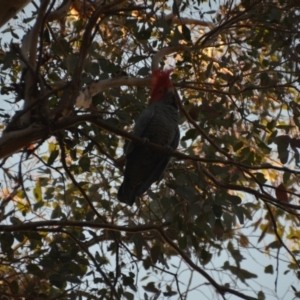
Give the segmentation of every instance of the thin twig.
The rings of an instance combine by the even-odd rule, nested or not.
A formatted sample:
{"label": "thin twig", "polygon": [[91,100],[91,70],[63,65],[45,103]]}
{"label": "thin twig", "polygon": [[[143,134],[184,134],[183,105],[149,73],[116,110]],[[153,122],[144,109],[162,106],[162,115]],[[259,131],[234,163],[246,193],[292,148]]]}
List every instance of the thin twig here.
{"label": "thin twig", "polygon": [[278,232],[277,225],[276,221],[270,207],[268,203],[265,203],[266,206],[268,210],[269,214],[270,217],[273,225],[275,234],[277,238],[280,243],[286,250],[293,259],[295,264],[297,265],[300,270],[300,264],[293,253],[291,251],[285,244],[281,238]]}
{"label": "thin twig", "polygon": [[216,290],[219,294],[223,296],[227,293],[238,296],[242,299],[251,300],[255,300],[258,298],[254,298],[246,295],[237,291],[218,284],[211,276],[192,261],[185,252],[180,249],[172,240],[170,240],[162,229],[159,229],[158,231],[166,243],[174,249],[185,261],[188,265],[202,275]]}
{"label": "thin twig", "polygon": [[73,175],[70,171],[67,165],[66,160],[66,156],[65,147],[62,140],[62,136],[60,135],[58,135],[58,141],[60,146],[61,152],[61,162],[65,171],[71,180],[74,185],[75,185],[82,195],[92,210],[98,218],[104,222],[105,222],[105,218],[98,213],[98,212],[87,195],[84,190],[76,180]]}

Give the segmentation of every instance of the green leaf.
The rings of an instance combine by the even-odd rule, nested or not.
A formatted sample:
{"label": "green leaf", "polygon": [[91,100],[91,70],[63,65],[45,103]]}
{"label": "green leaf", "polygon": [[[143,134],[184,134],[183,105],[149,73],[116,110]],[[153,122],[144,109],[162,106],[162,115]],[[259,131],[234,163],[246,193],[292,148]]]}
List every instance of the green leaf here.
{"label": "green leaf", "polygon": [[292,263],[288,264],[288,267],[293,270],[297,270],[298,268],[297,264],[295,263]]}
{"label": "green leaf", "polygon": [[56,158],[58,157],[59,151],[55,149],[55,150],[52,151],[48,159],[47,163],[50,165],[52,165]]}
{"label": "green leaf", "polygon": [[3,252],[6,253],[11,251],[11,246],[12,246],[14,241],[14,237],[11,233],[7,232],[5,232],[1,234],[0,239],[1,247]]}
{"label": "green leaf", "polygon": [[242,141],[240,141],[236,143],[233,147],[234,151],[236,152],[244,146],[244,142]]}
{"label": "green leaf", "polygon": [[128,59],[128,63],[136,63],[147,58],[147,56],[132,56]]}
{"label": "green leaf", "polygon": [[205,265],[211,261],[212,255],[211,253],[204,249],[202,249],[200,255],[200,257],[199,257],[202,264]]}
{"label": "green leaf", "polygon": [[126,299],[130,300],[134,300],[134,294],[133,294],[129,292],[124,292],[124,294],[123,294]]}
{"label": "green leaf", "polygon": [[179,10],[180,2],[176,0],[173,0],[172,8],[172,12],[174,15],[179,17],[180,19],[180,14]]}
{"label": "green leaf", "polygon": [[256,274],[252,273],[247,270],[240,268],[241,267],[230,266],[228,261],[226,261],[223,266],[223,269],[228,270],[230,270],[232,274],[236,275],[244,284],[245,282],[245,280],[252,279],[252,278],[256,278],[258,277]]}
{"label": "green leaf", "polygon": [[291,177],[291,173],[289,172],[284,172],[283,175],[283,183],[286,185],[288,185],[289,181]]}
{"label": "green leaf", "polygon": [[165,292],[162,294],[166,297],[171,297],[177,295],[177,292],[173,291],[169,291],[171,292]]}
{"label": "green leaf", "polygon": [[273,142],[277,135],[278,131],[276,130],[272,132],[268,139],[267,143],[269,144],[273,143]]}
{"label": "green leaf", "polygon": [[49,279],[51,284],[55,286],[60,289],[61,287],[62,289],[65,285],[65,277],[61,276],[63,275],[56,274],[52,274],[54,275],[50,275]]}
{"label": "green leaf", "polygon": [[143,29],[145,30],[140,30],[136,35],[137,39],[140,40],[146,40],[150,39],[152,31],[151,29]]}
{"label": "green leaf", "polygon": [[10,282],[9,287],[11,291],[15,294],[18,294],[19,292],[19,282],[18,284],[17,280],[12,280],[14,281]]}
{"label": "green leaf", "polygon": [[137,257],[141,258],[142,257],[142,253],[143,247],[145,244],[145,242],[143,236],[139,233],[135,233],[132,238],[132,240],[135,246],[135,249]]}
{"label": "green leaf", "polygon": [[137,74],[141,76],[148,76],[150,72],[150,68],[146,67],[142,67],[141,70],[140,68]]}
{"label": "green leaf", "polygon": [[56,204],[56,205],[53,211],[52,210],[51,219],[55,219],[61,217],[62,215],[62,213],[61,208],[59,204]]}
{"label": "green leaf", "polygon": [[155,287],[155,283],[154,282],[150,282],[145,286],[142,287],[146,290],[146,291],[154,293],[158,293],[159,291],[160,290]]}
{"label": "green leaf", "polygon": [[218,205],[213,205],[212,209],[214,213],[214,214],[217,218],[221,218],[223,211],[222,206]]}
{"label": "green leaf", "polygon": [[98,62],[99,62],[99,65],[101,69],[104,73],[109,73],[107,74],[113,73],[113,72],[115,69],[115,65],[108,60],[102,57],[103,58],[100,58]]}
{"label": "green leaf", "polygon": [[187,240],[185,236],[183,236],[178,239],[178,243],[179,247],[183,250],[186,249],[187,245]]}
{"label": "green leaf", "polygon": [[272,8],[270,14],[270,21],[272,22],[276,22],[276,23],[280,22],[281,18],[282,11],[280,10],[282,9],[276,8]]}
{"label": "green leaf", "polygon": [[10,220],[12,224],[17,225],[24,223],[18,218],[16,217],[11,217]]}
{"label": "green leaf", "polygon": [[78,62],[78,58],[79,58],[78,54],[70,54],[64,57],[64,62],[67,70],[69,74],[73,74],[73,73]]}
{"label": "green leaf", "polygon": [[278,125],[275,127],[279,129],[283,129],[287,132],[285,133],[289,133],[291,129],[292,130],[296,127],[293,125],[284,125],[280,124],[282,125]]}
{"label": "green leaf", "polygon": [[295,298],[296,297],[300,299],[300,292],[296,292],[295,294]]}
{"label": "green leaf", "polygon": [[[188,186],[182,186],[184,187],[179,187],[176,189],[176,193],[183,198],[188,200],[189,202],[193,203],[195,201],[199,200],[198,196],[195,192],[195,191],[192,187]],[[193,212],[196,214],[199,212],[195,211]]]}
{"label": "green leaf", "polygon": [[182,34],[185,40],[187,41],[191,41],[191,33],[189,28],[184,24],[180,25],[182,26]]}
{"label": "green leaf", "polygon": [[42,202],[42,191],[41,186],[39,182],[40,181],[37,181],[34,189],[33,190],[33,194],[36,200],[36,202]]}
{"label": "green leaf", "polygon": [[227,194],[227,196],[226,196],[229,202],[233,205],[238,205],[242,203],[242,201],[240,197],[239,196]]}
{"label": "green leaf", "polygon": [[222,222],[221,219],[216,219],[215,222],[213,229],[214,234],[217,239],[221,239],[224,233],[224,227]]}
{"label": "green leaf", "polygon": [[261,291],[259,291],[257,295],[258,296],[258,300],[265,300],[266,299],[264,293]]}
{"label": "green leaf", "polygon": [[35,264],[28,264],[27,267],[27,271],[33,274],[36,274],[41,272],[42,271],[39,266],[38,266]]}
{"label": "green leaf", "polygon": [[24,237],[25,238],[23,233],[21,232],[15,232],[14,235],[15,239],[19,242],[21,243],[24,241]]}
{"label": "green leaf", "polygon": [[19,36],[12,30],[11,29],[11,34],[15,39],[19,39]]}
{"label": "green leaf", "polygon": [[257,179],[259,183],[263,184],[268,180],[264,177],[266,176],[262,173],[255,173],[254,175],[256,179]]}
{"label": "green leaf", "polygon": [[99,65],[98,63],[94,62],[90,62],[85,64],[85,71],[94,77],[98,76],[100,72]]}
{"label": "green leaf", "polygon": [[279,243],[277,240],[272,242],[266,246],[266,250],[271,249],[277,249],[281,247],[280,241]]}
{"label": "green leaf", "polygon": [[81,282],[81,280],[75,276],[69,274],[65,276],[65,280],[72,283],[76,284],[80,284]]}
{"label": "green leaf", "polygon": [[233,248],[235,247],[233,246],[232,242],[228,242],[227,248],[229,251],[232,257],[233,257],[237,264],[239,264],[243,259],[244,261],[244,258],[241,254],[239,250]]}
{"label": "green leaf", "polygon": [[262,73],[261,73],[260,77],[262,87],[263,86],[268,86],[270,83],[270,79],[268,73],[264,72]]}
{"label": "green leaf", "polygon": [[232,214],[231,214],[227,212],[223,212],[223,221],[227,230],[230,230],[232,227],[235,220],[235,219]]}
{"label": "green leaf", "polygon": [[90,158],[86,155],[85,155],[80,158],[78,163],[84,172],[89,172],[90,170],[90,162],[91,164]]}
{"label": "green leaf", "polygon": [[264,154],[269,154],[271,152],[272,148],[268,147],[260,138],[256,137],[255,138],[255,139],[259,148],[261,149]]}
{"label": "green leaf", "polygon": [[182,139],[180,140],[185,141],[190,139],[193,140],[198,136],[198,133],[196,129],[192,128],[193,129],[189,129],[182,138]]}
{"label": "green leaf", "polygon": [[238,218],[241,225],[245,224],[244,223],[244,213],[242,207],[238,206],[233,206],[233,211],[234,209],[235,214]]}
{"label": "green leaf", "polygon": [[207,14],[212,14],[216,13],[216,10],[210,10],[203,13]]}
{"label": "green leaf", "polygon": [[282,136],[278,136],[274,139],[274,143],[278,144],[277,145],[278,152],[278,156],[282,164],[285,164],[288,160],[289,154],[288,149],[291,138],[287,135],[280,135]]}
{"label": "green leaf", "polygon": [[127,275],[122,274],[122,279],[123,283],[125,286],[129,286],[134,285],[134,277],[130,276],[125,276]]}
{"label": "green leaf", "polygon": [[273,266],[272,265],[268,265],[267,267],[266,265],[264,272],[269,274],[273,274],[274,273]]}
{"label": "green leaf", "polygon": [[153,264],[155,264],[157,261],[162,252],[162,250],[160,246],[156,244],[156,245],[153,246],[150,251],[152,262],[153,260]]}
{"label": "green leaf", "polygon": [[109,264],[109,261],[107,257],[105,256],[100,256],[98,251],[96,251],[96,253],[95,257],[98,262],[99,262],[100,266]]}

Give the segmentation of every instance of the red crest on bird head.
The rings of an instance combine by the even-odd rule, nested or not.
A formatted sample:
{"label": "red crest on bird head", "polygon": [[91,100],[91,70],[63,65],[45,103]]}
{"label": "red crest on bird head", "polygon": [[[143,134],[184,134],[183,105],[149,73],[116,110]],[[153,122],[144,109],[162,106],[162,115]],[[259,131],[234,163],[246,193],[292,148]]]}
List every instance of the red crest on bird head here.
{"label": "red crest on bird head", "polygon": [[158,101],[164,97],[167,93],[167,92],[173,85],[171,81],[169,76],[173,71],[173,69],[163,70],[157,69],[152,72],[152,78],[151,87],[152,85],[150,97],[150,102],[154,102]]}

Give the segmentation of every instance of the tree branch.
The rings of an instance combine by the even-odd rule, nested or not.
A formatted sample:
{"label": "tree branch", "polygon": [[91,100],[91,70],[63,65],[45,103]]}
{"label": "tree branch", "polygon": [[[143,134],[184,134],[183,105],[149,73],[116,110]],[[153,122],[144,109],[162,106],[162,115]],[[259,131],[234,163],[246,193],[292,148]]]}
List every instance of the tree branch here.
{"label": "tree branch", "polygon": [[68,175],[72,182],[77,188],[80,192],[92,210],[98,218],[98,219],[103,221],[104,222],[105,222],[105,218],[98,213],[98,212],[87,195],[84,190],[78,183],[69,169],[66,162],[66,156],[65,147],[62,140],[61,134],[58,134],[58,141],[60,146],[61,154],[61,162],[66,173]]}
{"label": "tree branch", "polygon": [[204,27],[209,27],[210,29],[214,28],[214,24],[212,22],[208,22],[203,20],[197,19],[180,17],[180,19],[172,13],[171,14],[165,15],[163,19],[167,21],[172,20],[172,23],[175,24],[182,25],[180,24],[191,25],[196,25]]}
{"label": "tree branch", "polygon": [[0,225],[0,231],[9,232],[36,230],[41,230],[46,227],[52,226],[63,227],[79,227],[81,228],[86,227],[98,229],[104,229],[119,232],[124,232],[135,233],[139,232],[152,231],[154,230],[159,231],[162,227],[166,227],[170,225],[169,221],[160,225],[140,225],[131,227],[125,226],[120,226],[89,221],[83,222],[80,221],[50,220],[43,221],[31,222],[13,225]]}
{"label": "tree branch", "polygon": [[8,0],[0,0],[0,8],[1,6],[0,15],[0,27],[1,27],[11,19],[22,9],[30,2],[32,1],[30,0],[20,0],[16,1]]}
{"label": "tree branch", "polygon": [[275,218],[270,207],[268,203],[265,203],[270,217],[273,225],[275,234],[279,242],[286,250],[293,259],[295,264],[297,265],[300,270],[300,264],[293,253],[292,252],[285,244],[280,236],[278,232],[277,225]]}
{"label": "tree branch", "polygon": [[[37,101],[36,92],[38,74],[37,65],[37,55],[38,39],[43,28],[44,18],[48,4],[49,4],[49,0],[44,0],[46,1],[41,1],[41,4],[38,10],[38,15],[35,23],[32,29],[28,32],[23,40],[22,45],[22,51],[24,58],[27,58],[29,66],[34,69],[34,72],[24,69],[25,74],[24,79],[25,88],[24,103],[24,108],[25,110],[33,105]],[[28,124],[31,114],[30,110],[21,117],[21,123]]]}
{"label": "tree branch", "polygon": [[152,60],[152,64],[151,66],[152,70],[160,69],[159,68],[159,63],[162,58],[167,55],[171,54],[175,52],[184,51],[191,51],[191,48],[183,45],[178,45],[176,46],[166,47],[161,49],[153,56]]}
{"label": "tree branch", "polygon": [[92,102],[92,97],[103,91],[113,87],[128,86],[150,86],[151,84],[151,79],[149,78],[145,78],[123,77],[119,77],[121,78],[116,78],[101,80],[97,82],[92,83],[82,90],[76,100],[76,106],[80,108],[80,107],[85,108],[89,108]]}
{"label": "tree branch", "polygon": [[87,24],[84,31],[80,48],[79,53],[79,57],[73,73],[72,78],[71,84],[69,89],[65,91],[59,104],[54,111],[55,115],[69,115],[72,111],[77,98],[78,98],[80,91],[82,72],[84,64],[85,59],[87,55],[89,48],[93,39],[92,31],[98,21],[99,17],[105,13],[108,10],[120,4],[126,0],[116,0],[111,3],[106,5],[99,5],[97,9],[94,11]]}
{"label": "tree branch", "polygon": [[48,17],[47,18],[47,22],[52,22],[52,21],[61,19],[61,18],[65,17],[65,16],[70,8],[73,1],[74,0],[64,0],[64,2],[55,10],[49,13]]}
{"label": "tree branch", "polygon": [[205,278],[206,278],[211,285],[216,289],[219,294],[224,295],[225,293],[229,293],[237,296],[241,298],[242,299],[250,300],[254,300],[258,299],[256,298],[251,297],[239,292],[218,284],[211,276],[193,262],[184,251],[183,251],[171,240],[170,240],[162,229],[159,229],[158,231],[166,243],[172,247],[185,261],[188,265],[199,273]]}
{"label": "tree branch", "polygon": [[89,249],[85,247],[85,245],[74,236],[71,232],[65,230],[61,230],[59,231],[69,236],[73,241],[76,244],[82,249],[82,251],[86,253],[87,255],[91,260],[95,266],[96,269],[101,275],[104,279],[105,283],[111,288],[111,291],[114,295],[115,299],[119,299],[118,294],[114,286],[109,279],[96,260],[94,256],[90,253]]}

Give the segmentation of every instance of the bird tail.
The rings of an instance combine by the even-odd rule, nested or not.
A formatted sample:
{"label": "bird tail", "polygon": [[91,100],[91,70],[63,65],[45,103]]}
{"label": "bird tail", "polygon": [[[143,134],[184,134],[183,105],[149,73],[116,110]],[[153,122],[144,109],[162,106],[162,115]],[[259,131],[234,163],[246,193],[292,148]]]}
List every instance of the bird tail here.
{"label": "bird tail", "polygon": [[127,204],[131,206],[132,206],[135,200],[136,196],[136,189],[133,188],[129,185],[125,183],[127,182],[123,182],[120,187],[118,191],[117,197],[119,201]]}

